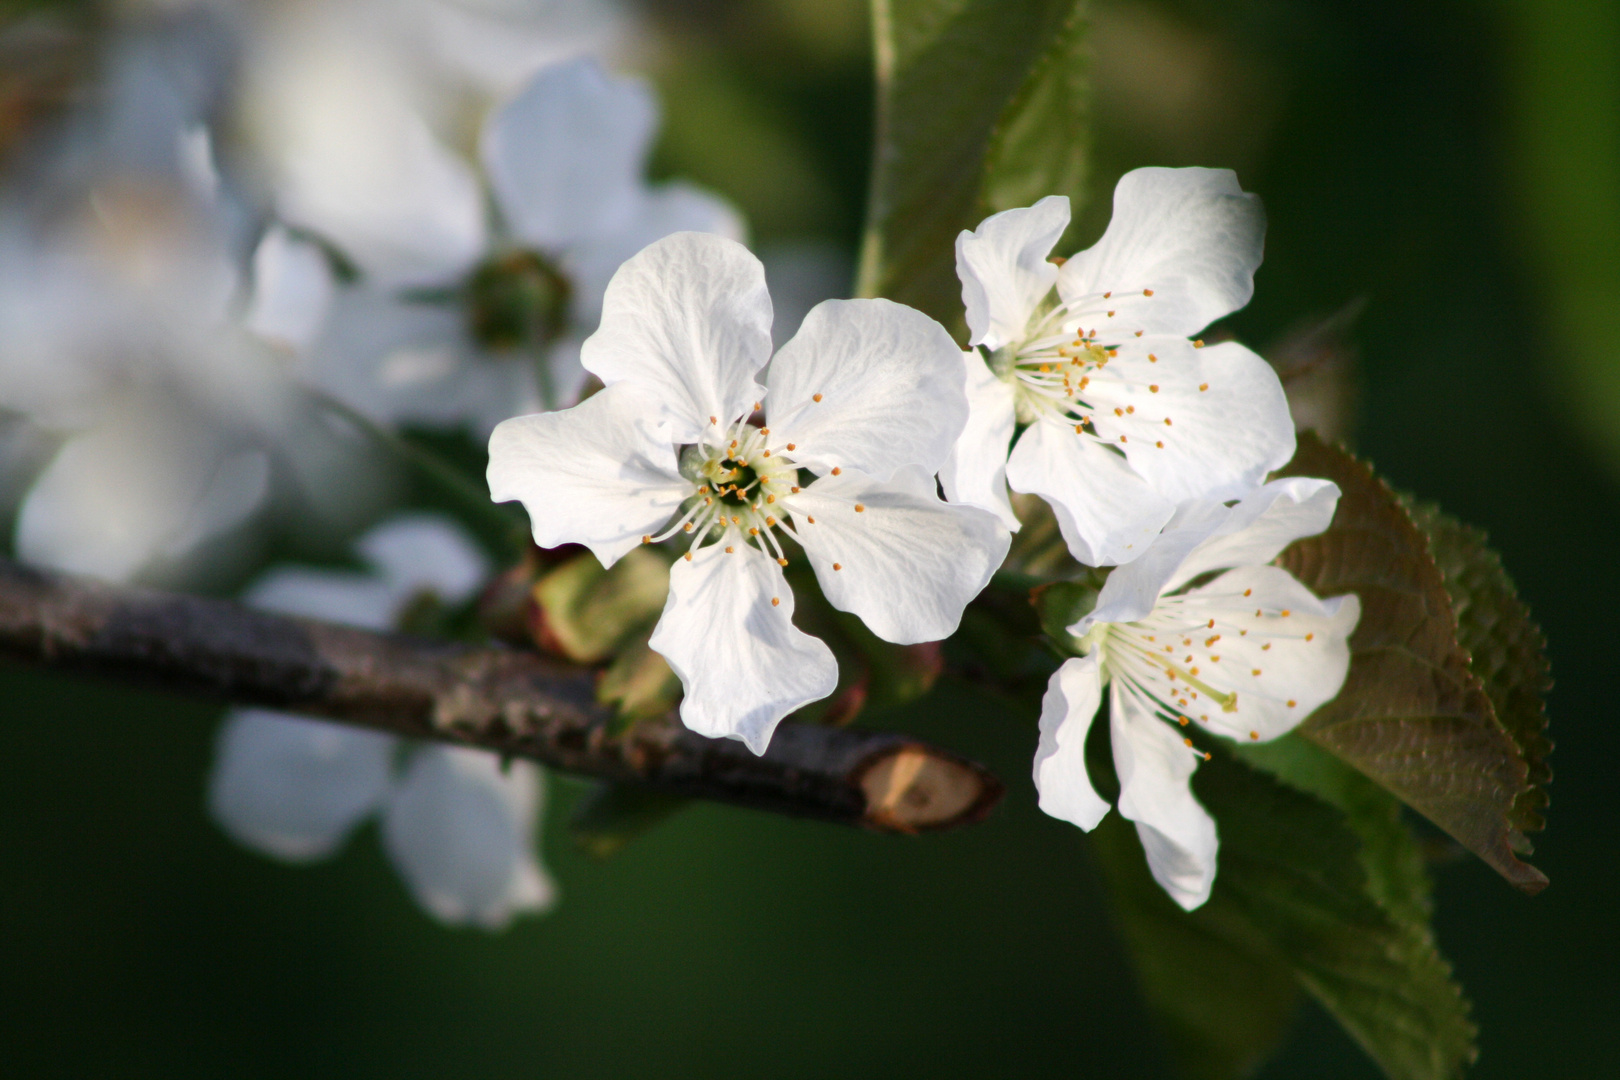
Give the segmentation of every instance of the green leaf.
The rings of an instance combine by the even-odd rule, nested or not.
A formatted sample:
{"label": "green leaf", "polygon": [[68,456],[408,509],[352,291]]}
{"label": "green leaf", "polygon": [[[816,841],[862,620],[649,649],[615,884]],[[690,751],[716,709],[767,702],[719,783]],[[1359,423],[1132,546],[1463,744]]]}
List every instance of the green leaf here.
{"label": "green leaf", "polygon": [[1535,798],[1530,764],[1498,717],[1491,698],[1475,673],[1469,651],[1459,640],[1459,623],[1443,575],[1431,553],[1429,541],[1387,486],[1364,464],[1306,432],[1300,437],[1298,453],[1281,474],[1325,477],[1337,483],[1343,493],[1329,530],[1291,545],[1276,562],[1321,596],[1357,593],[1363,612],[1351,641],[1352,659],[1347,680],[1338,697],[1312,714],[1297,730],[1372,778],[1441,827],[1521,889],[1536,893],[1548,880],[1514,853],[1529,849],[1519,825]]}
{"label": "green leaf", "polygon": [[[1539,811],[1549,802],[1544,788],[1553,775],[1544,761],[1553,748],[1545,733],[1548,721],[1543,697],[1551,685],[1544,638],[1503,567],[1500,556],[1488,547],[1484,532],[1460,522],[1432,504],[1407,502],[1406,509],[1427,535],[1457,618],[1459,641],[1469,652],[1471,669],[1489,695],[1497,716],[1527,761],[1529,787],[1518,796],[1510,818],[1520,831],[1537,831],[1545,826]],[[1527,844],[1520,854],[1530,853]]]}
{"label": "green leaf", "polygon": [[1279,750],[1268,763],[1305,787],[1320,787],[1330,800],[1273,779],[1219,751],[1194,774],[1194,791],[1218,822],[1221,843],[1217,878],[1210,901],[1193,913],[1182,913],[1147,877],[1140,842],[1115,814],[1095,833],[1148,1000],[1164,1018],[1171,1043],[1187,1075],[1210,1079],[1243,1075],[1278,1042],[1291,1011],[1292,996],[1283,989],[1288,978],[1313,996],[1391,1077],[1401,1080],[1441,1080],[1458,1076],[1476,1054],[1467,1006],[1428,928],[1427,885],[1415,845],[1399,819],[1395,800],[1301,740],[1304,757]]}
{"label": "green leaf", "polygon": [[867,229],[863,241],[859,294],[883,296],[912,305],[953,328],[962,327],[961,293],[954,266],[954,242],[959,230],[974,228],[989,213],[1029,204],[1046,195],[1067,194],[1076,213],[1083,198],[1086,167],[1088,93],[1085,25],[1079,0],[873,0],[878,90],[877,136]]}

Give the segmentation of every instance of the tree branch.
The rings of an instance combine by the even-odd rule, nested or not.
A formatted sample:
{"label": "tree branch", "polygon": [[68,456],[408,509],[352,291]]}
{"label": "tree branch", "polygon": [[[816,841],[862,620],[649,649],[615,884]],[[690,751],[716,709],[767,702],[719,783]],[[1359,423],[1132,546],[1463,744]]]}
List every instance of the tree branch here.
{"label": "tree branch", "polygon": [[901,832],[941,829],[980,821],[996,803],[1004,790],[995,776],[981,766],[900,734],[782,723],[764,757],[756,757],[737,741],[708,739],[684,729],[674,714],[639,724],[625,736],[609,736],[610,709],[595,702],[593,671],[560,664],[534,652],[424,640],[262,612],[234,602],[121,588],[0,561],[0,656],[38,666],[252,705],[310,714],[415,738],[435,739],[532,759],[565,771],[770,811]]}

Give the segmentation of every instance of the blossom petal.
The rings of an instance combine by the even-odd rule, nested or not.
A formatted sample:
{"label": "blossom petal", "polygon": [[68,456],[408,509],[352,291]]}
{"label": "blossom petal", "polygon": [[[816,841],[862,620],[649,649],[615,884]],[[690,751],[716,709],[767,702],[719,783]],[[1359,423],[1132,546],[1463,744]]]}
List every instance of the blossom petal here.
{"label": "blossom petal", "polygon": [[[67,440],[36,480],[18,509],[14,546],[20,557],[31,563],[124,581],[149,568],[155,560],[184,554],[184,547],[231,528],[255,509],[267,490],[262,485],[243,493],[254,497],[243,505],[232,491],[219,491],[210,480],[231,459],[217,434],[166,405],[145,402],[116,406],[101,424]],[[209,504],[220,498],[226,500],[219,511]]]}
{"label": "blossom petal", "polygon": [[470,598],[490,576],[490,563],[465,530],[454,520],[434,514],[416,513],[399,516],[372,529],[356,543],[356,551],[378,570],[381,576],[403,599],[427,589],[447,604],[456,604]]}
{"label": "blossom petal", "polygon": [[256,581],[243,598],[252,606],[285,614],[316,618],[377,630],[392,629],[401,597],[399,591],[391,583],[374,576],[347,571],[291,566],[274,567]]}
{"label": "blossom petal", "polygon": [[253,293],[245,318],[248,329],[261,337],[295,351],[301,351],[315,341],[323,325],[334,295],[335,281],[325,253],[311,241],[295,237],[279,224],[268,229],[253,254]]}
{"label": "blossom petal", "polygon": [[481,153],[494,195],[514,235],[547,251],[564,249],[586,238],[621,226],[631,217],[639,197],[645,161],[658,120],[656,99],[642,81],[608,75],[593,59],[581,58],[553,65],[537,74],[516,96],[491,116],[482,135]]}
{"label": "blossom petal", "polygon": [[570,410],[512,418],[499,424],[490,438],[488,480],[493,501],[521,500],[529,515],[536,543],[545,548],[581,542],[607,567],[668,520],[694,486],[678,474],[673,446],[660,432],[651,431],[657,408],[634,386],[608,387]]}
{"label": "blossom petal", "polygon": [[628,218],[612,230],[581,236],[564,255],[563,261],[572,281],[571,312],[575,324],[587,333],[595,329],[600,319],[605,289],[620,266],[647,245],[677,232],[688,231],[712,234],[743,243],[748,231],[739,211],[726,200],[695,186],[677,180],[640,193]]}
{"label": "blossom petal", "polygon": [[1195,798],[1189,783],[1198,759],[1171,725],[1155,716],[1150,704],[1117,678],[1111,684],[1111,730],[1114,760],[1121,786],[1118,807],[1123,816],[1135,822],[1153,876],[1177,904],[1189,912],[1207,901],[1215,877],[1218,842],[1214,820]]}
{"label": "blossom petal", "polygon": [[1097,653],[1067,660],[1052,677],[1042,703],[1039,747],[1035,756],[1033,772],[1041,810],[1051,816],[1068,821],[1088,831],[1095,827],[1107,812],[1110,805],[1099,796],[1090,782],[1085,760],[1085,743],[1100,704],[1102,687]]}
{"label": "blossom petal", "polygon": [[1105,308],[1116,313],[1110,324],[1128,330],[1189,336],[1248,303],[1253,291],[1253,275],[1262,259],[1265,225],[1264,212],[1258,197],[1243,192],[1231,170],[1143,168],[1126,173],[1115,188],[1113,219],[1098,244],[1066,261],[1057,279],[1060,296],[1069,304],[1111,292]]}
{"label": "blossom petal", "polygon": [[775,444],[794,442],[793,461],[820,471],[844,465],[885,481],[899,466],[918,465],[932,475],[944,461],[968,417],[960,349],[938,322],[914,309],[882,299],[824,300],[809,311],[797,333],[772,360],[768,377],[767,413]]}
{"label": "blossom petal", "polygon": [[1236,694],[1228,706],[1194,714],[1208,729],[1241,741],[1266,741],[1290,731],[1318,707],[1335,697],[1342,687],[1350,661],[1348,639],[1360,617],[1359,599],[1354,594],[1322,600],[1280,567],[1253,564],[1232,570],[1182,597],[1182,607],[1192,620],[1213,620],[1220,639],[1202,649],[1196,640],[1191,652],[1197,662],[1217,654],[1217,663],[1203,663],[1199,675],[1213,690]]}
{"label": "blossom petal", "polygon": [[957,629],[964,607],[983,589],[1006,555],[1011,537],[995,516],[978,508],[944,503],[937,496],[932,477],[909,465],[886,484],[852,471],[825,477],[784,501],[826,597],[835,608],[856,614],[882,639],[903,645],[945,639]]}
{"label": "blossom petal", "polygon": [[1190,499],[1226,500],[1243,496],[1263,482],[1265,475],[1287,463],[1295,452],[1295,433],[1286,398],[1274,369],[1256,354],[1234,341],[1197,349],[1183,339],[1129,340],[1105,368],[1092,374],[1088,396],[1094,428],[1109,445],[1119,445],[1136,473],[1164,498],[1177,503]]}
{"label": "blossom petal", "polygon": [[[1173,589],[1210,570],[1268,563],[1295,540],[1324,532],[1332,522],[1341,490],[1333,482],[1316,478],[1292,477],[1273,481],[1243,497],[1189,554],[1164,588]],[[1190,506],[1184,512],[1189,515],[1198,513]],[[1182,522],[1172,521],[1171,528],[1179,527]]]}
{"label": "blossom petal", "polygon": [[301,367],[300,377],[383,423],[409,422],[434,427],[470,427],[483,438],[503,419],[542,407],[532,355],[494,355],[480,350],[466,332],[464,313],[454,305],[401,300],[396,291],[359,285],[338,291],[324,336],[309,349]]}
{"label": "blossom petal", "polygon": [[1011,506],[1007,482],[1007,461],[1016,424],[1014,391],[1010,385],[993,374],[977,351],[962,353],[967,378],[968,420],[939,471],[940,484],[950,502],[979,507],[994,513],[1009,531],[1017,532],[1021,525]]}
{"label": "blossom petal", "polygon": [[1032,424],[1016,442],[1007,465],[1007,479],[1013,490],[1039,495],[1051,505],[1069,549],[1076,559],[1089,566],[1125,564],[1143,554],[1174,510],[1174,504],[1154,491],[1129,465],[1125,458],[1061,422],[1043,420]]}
{"label": "blossom petal", "polygon": [[531,762],[515,761],[505,766],[496,755],[463,747],[429,746],[417,751],[382,814],[385,850],[419,904],[439,920],[454,925],[472,924],[493,930],[503,928],[520,912],[545,910],[554,896],[534,855],[534,835],[541,790],[540,773]]}
{"label": "blossom petal", "polygon": [[255,850],[293,862],[315,861],[334,852],[369,813],[380,805],[389,787],[392,758],[399,741],[393,736],[282,713],[259,710],[235,710],[221,727],[208,787],[208,805],[215,822],[236,841]]}
{"label": "blossom petal", "polygon": [[737,738],[757,754],[764,754],[778,721],[795,709],[831,694],[837,685],[837,662],[828,646],[793,626],[794,599],[779,564],[734,533],[675,562],[670,575],[670,594],[648,645],[666,659],[685,687],[680,716],[687,727],[705,736]]}
{"label": "blossom petal", "polygon": [[609,385],[632,380],[660,401],[671,423],[673,442],[693,443],[710,423],[727,424],[748,412],[764,393],[753,377],[770,355],[771,306],[761,262],[739,243],[709,234],[682,231],[655,242],[621,265],[606,289],[600,328],[582,345],[582,365]]}
{"label": "blossom petal", "polygon": [[1067,196],[1048,196],[1030,207],[1007,210],[985,219],[974,232],[962,231],[956,241],[957,272],[963,286],[963,297],[972,345],[995,350],[1024,336],[1032,314],[1058,277],[1058,269],[1047,257],[1069,224],[1070,208]]}
{"label": "blossom petal", "polygon": [[423,119],[403,103],[396,70],[335,43],[316,44],[315,53],[293,71],[274,95],[276,103],[269,137],[280,166],[276,203],[281,219],[330,239],[375,282],[391,286],[444,285],[469,268],[484,250],[487,238],[482,191],[471,166],[438,140]]}
{"label": "blossom petal", "polygon": [[1218,501],[1201,500],[1183,503],[1144,555],[1110,574],[1092,611],[1069,629],[1081,636],[1097,623],[1128,622],[1143,618],[1158,605],[1159,598],[1209,570],[1268,563],[1293,540],[1323,531],[1331,521],[1339,492],[1333,482],[1311,478],[1287,478],[1253,491],[1231,508]]}

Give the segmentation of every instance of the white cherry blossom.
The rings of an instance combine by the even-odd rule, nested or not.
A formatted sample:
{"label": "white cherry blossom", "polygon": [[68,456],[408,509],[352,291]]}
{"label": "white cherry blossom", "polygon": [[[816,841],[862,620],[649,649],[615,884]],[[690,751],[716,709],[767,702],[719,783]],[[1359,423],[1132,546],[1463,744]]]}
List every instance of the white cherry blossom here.
{"label": "white cherry blossom", "polygon": [[[578,343],[597,324],[604,287],[619,263],[655,239],[682,229],[742,238],[744,227],[738,214],[722,199],[680,182],[649,185],[643,177],[657,122],[657,100],[640,80],[609,75],[590,59],[573,59],[544,68],[485,120],[479,150],[497,224],[488,225],[483,186],[471,165],[438,140],[403,100],[376,101],[359,117],[335,115],[325,98],[315,103],[321,123],[306,126],[344,144],[364,134],[375,151],[349,171],[326,169],[320,142],[292,155],[278,205],[284,221],[332,242],[360,270],[360,281],[341,287],[315,243],[278,227],[268,231],[255,257],[255,324],[297,353],[300,377],[381,420],[471,426],[482,435],[507,416],[576,401],[585,379]],[[299,162],[309,162],[313,176],[298,174]]]}
{"label": "white cherry blossom", "polygon": [[[222,828],[244,846],[290,862],[305,863],[331,856],[366,818],[380,813],[385,850],[419,904],[442,922],[499,929],[519,913],[543,911],[554,902],[555,886],[534,855],[544,775],[531,762],[515,761],[505,766],[489,752],[434,744],[412,748],[395,736],[268,710],[234,710],[222,727],[208,791],[209,810]],[[465,600],[488,578],[488,563],[463,532],[443,519],[407,515],[371,531],[357,546],[372,572],[362,574],[287,566],[270,572],[249,592],[249,601],[267,609],[340,621],[375,629],[392,628],[404,608],[426,592],[449,604]]]}
{"label": "white cherry blossom", "polygon": [[[1181,506],[1162,534],[1138,560],[1112,571],[1091,612],[1070,628],[1084,655],[1066,661],[1053,676],[1044,699],[1034,773],[1043,811],[1090,831],[1109,810],[1088,779],[1085,741],[1107,686],[1114,762],[1120,783],[1119,811],[1135,823],[1154,877],[1178,904],[1191,911],[1207,900],[1216,874],[1216,823],[1191,792],[1190,777],[1204,754],[1182,730],[1196,728],[1248,743],[1282,736],[1338,693],[1349,669],[1349,639],[1361,612],[1356,595],[1321,600],[1284,570],[1268,563],[1293,540],[1323,531],[1330,523],[1340,492],[1330,481],[1295,478],[1271,482],[1235,504],[1192,502]],[[1214,570],[1214,579],[1193,584]]]}
{"label": "white cherry blossom", "polygon": [[[957,239],[957,260],[973,351],[964,355],[973,414],[941,477],[947,497],[996,511],[1009,528],[1018,528],[1005,489],[1039,495],[1050,504],[1073,556],[1093,567],[1136,559],[1183,500],[1240,498],[1293,456],[1294,436],[1283,391],[1269,364],[1235,341],[1208,346],[1189,337],[1248,302],[1263,250],[1263,210],[1227,170],[1143,168],[1124,175],[1116,188],[1113,219],[1099,243],[1058,266],[1047,257],[1069,223],[1068,199],[1058,196],[994,215]],[[1016,426],[1026,426],[1009,452]]]}
{"label": "white cherry blossom", "polygon": [[826,645],[793,626],[794,599],[783,571],[795,546],[804,552],[831,604],[861,617],[880,638],[905,644],[944,639],[1003,558],[1011,537],[991,513],[941,502],[932,479],[967,416],[959,352],[941,326],[917,311],[883,300],[829,300],[810,310],[797,334],[777,353],[762,386],[755,377],[770,356],[772,309],[760,262],[738,243],[689,231],[653,243],[621,267],[606,290],[601,327],[584,345],[583,363],[607,388],[567,411],[514,418],[498,426],[490,441],[489,483],[495,501],[522,500],[540,546],[582,542],[607,566],[637,544],[684,539],[690,546],[673,564],[668,602],[650,642],[684,682],[683,721],[705,735],[735,737],[762,754],[778,721],[793,709],[832,693],[837,664]]}

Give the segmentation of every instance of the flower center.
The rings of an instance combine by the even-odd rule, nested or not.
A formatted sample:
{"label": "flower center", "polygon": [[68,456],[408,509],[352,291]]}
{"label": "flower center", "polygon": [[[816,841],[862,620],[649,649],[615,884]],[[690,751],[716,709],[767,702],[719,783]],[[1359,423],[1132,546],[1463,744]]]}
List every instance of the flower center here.
{"label": "flower center", "polygon": [[538,253],[527,249],[499,253],[473,269],[464,286],[468,332],[486,351],[495,354],[540,350],[554,342],[565,331],[572,285],[560,270]]}
{"label": "flower center", "polygon": [[714,423],[699,442],[682,448],[679,471],[694,486],[680,514],[661,534],[642,537],[645,543],[654,543],[684,533],[692,536],[687,558],[713,534],[716,542],[734,543],[739,538],[760,548],[784,566],[788,564],[775,529],[797,538],[791,527],[783,522],[785,511],[781,501],[800,490],[798,468],[782,447],[772,447],[769,428],[757,427],[742,419],[724,428]]}
{"label": "flower center", "polygon": [[[1119,380],[1106,370],[1130,331],[1113,323],[1118,300],[1112,292],[1079,297],[1065,303],[1051,299],[1032,316],[1024,339],[998,351],[991,361],[996,374],[1014,386],[1018,420],[1024,424],[1047,418],[1072,426],[1077,434],[1098,435],[1092,419],[1098,409],[1107,409],[1121,419],[1136,412],[1133,406],[1116,402]],[[1130,295],[1134,304],[1154,293],[1146,289]]]}

